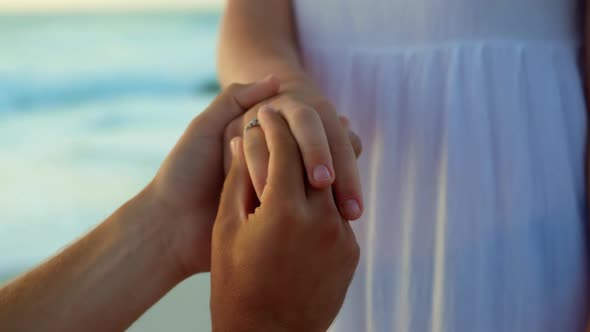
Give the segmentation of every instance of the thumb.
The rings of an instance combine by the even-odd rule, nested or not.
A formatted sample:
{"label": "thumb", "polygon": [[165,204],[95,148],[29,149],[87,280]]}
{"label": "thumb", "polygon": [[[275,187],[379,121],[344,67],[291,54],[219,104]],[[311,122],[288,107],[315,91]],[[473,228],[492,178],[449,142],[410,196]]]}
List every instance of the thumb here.
{"label": "thumb", "polygon": [[264,101],[274,96],[278,93],[280,86],[279,80],[274,75],[269,75],[263,79],[251,84],[233,84],[227,87],[199,117],[203,126],[199,129],[203,135],[222,133],[230,122],[241,115],[247,110],[259,103]]}
{"label": "thumb", "polygon": [[255,192],[249,174],[244,154],[243,143],[243,138],[235,138],[231,141],[232,161],[231,168],[224,185],[220,201],[218,214],[220,222],[234,223],[244,221],[249,213],[253,208],[255,201]]}

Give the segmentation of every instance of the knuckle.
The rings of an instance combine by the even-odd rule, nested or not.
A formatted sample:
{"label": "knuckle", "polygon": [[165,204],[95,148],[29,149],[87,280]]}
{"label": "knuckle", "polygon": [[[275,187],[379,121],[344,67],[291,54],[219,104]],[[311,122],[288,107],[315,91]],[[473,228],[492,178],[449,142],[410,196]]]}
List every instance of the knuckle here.
{"label": "knuckle", "polygon": [[352,237],[351,241],[349,241],[347,248],[347,260],[351,266],[351,267],[356,268],[359,262],[360,258],[360,254],[361,252],[360,247],[358,243],[354,237]]}
{"label": "knuckle", "polygon": [[319,234],[322,247],[326,247],[328,248],[332,247],[338,243],[341,237],[342,229],[340,222],[334,222],[334,220],[320,220],[316,222],[320,225]]}
{"label": "knuckle", "polygon": [[294,123],[309,123],[320,120],[318,115],[316,111],[312,108],[304,105],[299,105],[292,109],[287,111],[289,117],[291,117]]}
{"label": "knuckle", "polygon": [[275,203],[275,213],[277,214],[277,218],[284,221],[289,222],[296,222],[305,219],[305,212],[303,208],[294,200],[283,199],[280,203]]}
{"label": "knuckle", "polygon": [[346,247],[344,251],[346,254],[347,263],[348,261],[354,269],[356,267],[360,259],[361,254],[361,250],[357,240],[354,232],[349,222],[345,221],[343,223],[345,231],[345,241],[346,239],[345,245]]}
{"label": "knuckle", "polygon": [[335,112],[335,107],[333,103],[326,99],[322,98],[313,101],[312,105],[316,108],[318,112]]}
{"label": "knuckle", "polygon": [[340,223],[341,219],[339,211],[336,205],[333,201],[333,199],[331,195],[330,196],[329,201],[324,200],[318,204],[321,205],[317,211],[317,212],[320,218],[327,219],[331,221],[329,222],[336,223]]}
{"label": "knuckle", "polygon": [[317,227],[318,232],[322,246],[325,247],[331,247],[336,245],[341,239],[343,234],[342,219],[338,210],[335,204],[323,202],[314,209],[314,220],[311,220],[312,227]]}

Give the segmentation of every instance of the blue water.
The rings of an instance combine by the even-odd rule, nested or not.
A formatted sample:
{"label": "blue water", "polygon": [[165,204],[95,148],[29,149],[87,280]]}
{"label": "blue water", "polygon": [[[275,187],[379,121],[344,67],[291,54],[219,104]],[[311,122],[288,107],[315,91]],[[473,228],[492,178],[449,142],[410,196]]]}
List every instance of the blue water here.
{"label": "blue water", "polygon": [[148,182],[189,121],[201,111],[213,96],[215,73],[215,46],[219,17],[217,12],[195,13],[11,16],[0,16],[0,277],[19,271],[43,260],[98,223]]}

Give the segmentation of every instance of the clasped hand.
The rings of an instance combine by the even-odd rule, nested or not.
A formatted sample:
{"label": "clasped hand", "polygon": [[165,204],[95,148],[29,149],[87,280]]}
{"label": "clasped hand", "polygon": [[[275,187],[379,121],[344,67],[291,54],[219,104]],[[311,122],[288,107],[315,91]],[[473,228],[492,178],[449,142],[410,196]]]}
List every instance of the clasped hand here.
{"label": "clasped hand", "polygon": [[[266,331],[288,326],[294,330],[325,330],[338,312],[359,258],[359,249],[348,221],[359,218],[362,212],[362,201],[355,152],[360,153],[360,141],[349,131],[346,119],[340,119],[329,104],[320,102],[315,107],[290,92],[280,92],[279,82],[271,76],[255,84],[246,86],[232,85],[200,116],[193,122],[156,177],[154,187],[171,212],[180,217],[182,234],[178,255],[187,274],[211,269],[212,291],[211,307],[214,329],[222,331],[260,330],[262,323]],[[244,132],[245,126],[257,115],[261,125]],[[217,211],[224,174],[224,163],[227,178]]]}
{"label": "clasped hand", "polygon": [[[359,259],[359,248],[348,220],[360,217],[362,206],[354,149],[360,142],[348,130],[328,104],[305,104],[310,100],[293,91],[280,91],[280,83],[271,76],[255,84],[230,86],[200,115],[193,120],[152,181],[141,191],[90,232],[44,263],[0,288],[0,329],[12,331],[85,331],[124,330],[161,297],[185,278],[200,272],[211,271],[211,313],[214,331],[323,331],[329,326],[339,310]],[[261,126],[252,128],[242,136],[244,123],[257,114]],[[224,148],[230,141],[233,153],[227,155],[228,175],[224,173]]]}

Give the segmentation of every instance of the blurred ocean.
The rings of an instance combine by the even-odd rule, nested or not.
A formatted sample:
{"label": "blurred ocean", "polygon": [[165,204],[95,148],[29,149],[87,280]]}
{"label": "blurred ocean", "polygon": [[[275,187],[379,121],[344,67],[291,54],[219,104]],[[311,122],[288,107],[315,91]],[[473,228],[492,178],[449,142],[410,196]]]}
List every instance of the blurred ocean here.
{"label": "blurred ocean", "polygon": [[5,279],[43,260],[94,226],[142,188],[151,178],[166,155],[191,119],[205,107],[215,93],[215,45],[219,16],[217,12],[191,13],[171,13],[158,14],[83,14],[27,16],[0,16],[0,282]]}

